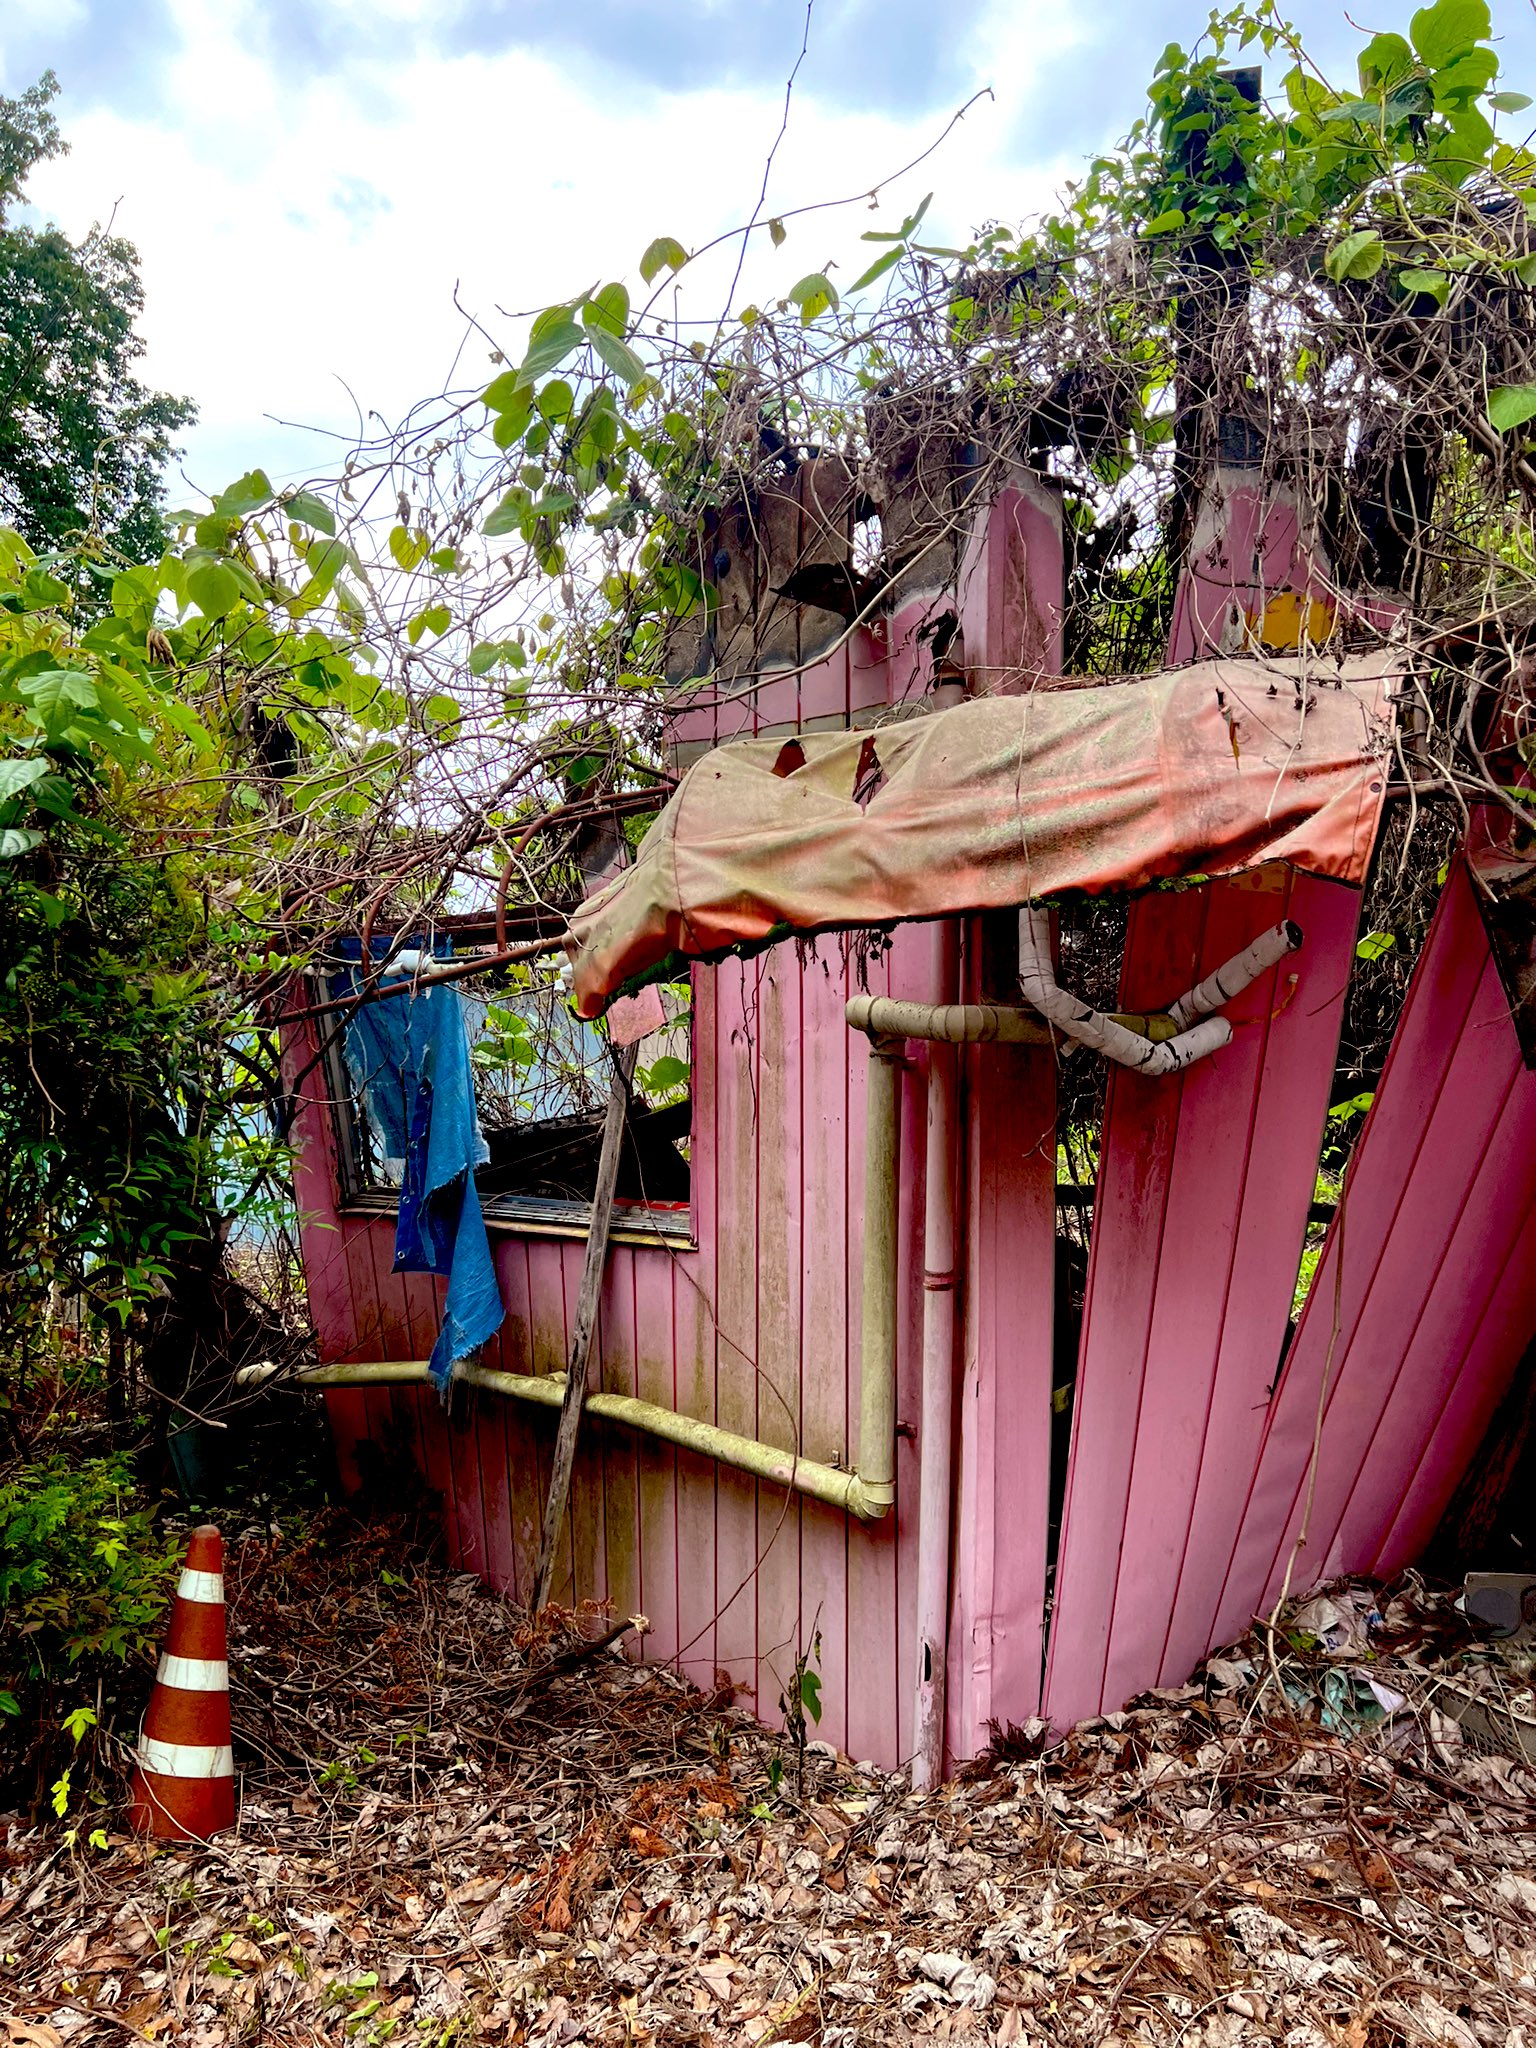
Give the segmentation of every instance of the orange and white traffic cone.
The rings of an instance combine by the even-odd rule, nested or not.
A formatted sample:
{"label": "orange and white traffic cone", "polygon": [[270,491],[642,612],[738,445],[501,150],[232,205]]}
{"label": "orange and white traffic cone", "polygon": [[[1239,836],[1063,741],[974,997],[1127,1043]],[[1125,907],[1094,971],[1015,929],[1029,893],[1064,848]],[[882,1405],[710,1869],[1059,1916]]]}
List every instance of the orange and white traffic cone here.
{"label": "orange and white traffic cone", "polygon": [[235,1823],[235,1800],[229,1696],[222,1539],[217,1528],[207,1524],[192,1532],[172,1611],[169,1632],[143,1725],[129,1811],[130,1825],[139,1832],[172,1839],[203,1839]]}

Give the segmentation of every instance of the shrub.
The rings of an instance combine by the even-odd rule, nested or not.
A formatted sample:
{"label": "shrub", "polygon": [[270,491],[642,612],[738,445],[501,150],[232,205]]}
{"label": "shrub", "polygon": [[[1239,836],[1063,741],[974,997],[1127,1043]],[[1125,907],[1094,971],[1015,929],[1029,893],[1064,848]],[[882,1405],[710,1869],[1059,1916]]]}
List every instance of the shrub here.
{"label": "shrub", "polygon": [[116,1692],[127,1669],[146,1660],[157,1640],[179,1567],[181,1539],[163,1528],[133,1479],[130,1460],[122,1452],[73,1460],[62,1451],[16,1463],[0,1479],[0,1710],[13,1720],[15,1765],[31,1764],[41,1783],[66,1720],[65,1706],[92,1702],[92,1713],[70,1730],[76,1744],[108,1692]]}

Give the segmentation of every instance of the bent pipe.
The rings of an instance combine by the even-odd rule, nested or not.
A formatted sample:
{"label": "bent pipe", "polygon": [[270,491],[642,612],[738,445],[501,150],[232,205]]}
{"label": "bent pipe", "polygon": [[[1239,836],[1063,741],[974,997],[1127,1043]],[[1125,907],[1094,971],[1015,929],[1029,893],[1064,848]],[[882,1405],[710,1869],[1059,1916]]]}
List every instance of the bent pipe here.
{"label": "bent pipe", "polygon": [[1060,988],[1055,979],[1048,913],[1025,905],[1019,915],[1019,982],[1024,999],[1064,1035],[1121,1065],[1152,1076],[1176,1073],[1231,1042],[1232,1025],[1216,1012],[1218,1005],[1235,997],[1262,973],[1301,945],[1303,936],[1299,926],[1287,920],[1260,935],[1251,945],[1181,997],[1167,1013],[1176,1035],[1150,1040]]}
{"label": "bent pipe", "polygon": [[[821,1501],[867,1522],[888,1514],[895,1492],[889,1479],[868,1488],[862,1473],[822,1464],[628,1395],[591,1391],[584,1400],[584,1412],[607,1422],[619,1424]],[[327,1365],[301,1370],[295,1377],[299,1385],[319,1390],[404,1384],[432,1384],[425,1361],[385,1361]],[[558,1409],[564,1398],[566,1374],[522,1375],[469,1363],[456,1368],[455,1380],[516,1400]],[[268,1363],[240,1369],[235,1384],[249,1388],[274,1378],[281,1369]]]}

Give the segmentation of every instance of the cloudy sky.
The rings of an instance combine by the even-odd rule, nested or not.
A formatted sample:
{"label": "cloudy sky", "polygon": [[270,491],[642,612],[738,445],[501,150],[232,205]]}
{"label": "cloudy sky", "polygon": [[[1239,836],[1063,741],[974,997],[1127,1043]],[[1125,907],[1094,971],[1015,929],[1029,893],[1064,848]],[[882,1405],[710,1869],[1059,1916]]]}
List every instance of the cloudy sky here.
{"label": "cloudy sky", "polygon": [[[392,420],[448,381],[465,334],[457,303],[515,341],[517,313],[635,269],[641,249],[659,232],[695,247],[751,215],[805,28],[805,0],[0,0],[0,89],[13,94],[51,66],[64,87],[59,112],[72,152],[33,179],[32,201],[73,235],[110,216],[142,253],[149,377],[201,407],[184,455],[187,484],[212,490],[258,461],[281,480],[323,473],[361,408]],[[813,0],[808,47],[769,192],[770,212],[882,187],[877,215],[866,201],[796,223],[777,253],[760,236],[732,303],[772,294],[831,259],[845,281],[863,268],[862,229],[891,225],[931,187],[934,238],[964,240],[986,217],[1021,218],[1136,117],[1145,80],[1167,39],[1191,39],[1208,7],[1194,0]],[[1508,83],[1536,92],[1536,0],[1492,0]],[[1357,45],[1338,0],[1297,0],[1290,10],[1325,65]],[[715,314],[731,284],[718,262],[693,285],[689,311]],[[925,166],[894,179],[980,88],[991,88]],[[1369,28],[1404,28],[1410,6],[1353,0],[1350,11]],[[480,375],[488,344],[476,340],[459,366],[459,382]]]}

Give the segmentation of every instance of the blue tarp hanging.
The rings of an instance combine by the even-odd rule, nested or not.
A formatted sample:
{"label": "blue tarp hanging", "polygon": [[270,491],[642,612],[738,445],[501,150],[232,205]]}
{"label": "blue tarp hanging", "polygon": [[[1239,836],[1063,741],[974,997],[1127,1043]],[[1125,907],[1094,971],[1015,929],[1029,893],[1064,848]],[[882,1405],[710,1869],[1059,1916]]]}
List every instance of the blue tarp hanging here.
{"label": "blue tarp hanging", "polygon": [[[436,1273],[448,1281],[442,1325],[431,1356],[430,1372],[439,1389],[446,1389],[455,1361],[476,1353],[500,1327],[504,1314],[473,1170],[489,1158],[477,1115],[465,1007],[457,989],[448,984],[364,1003],[348,1017],[345,1037],[346,1061],[389,1159],[400,1164],[402,1179],[393,1269]],[[391,963],[390,978],[413,970],[416,957],[403,955]],[[359,981],[354,970],[341,993],[355,991]]]}

